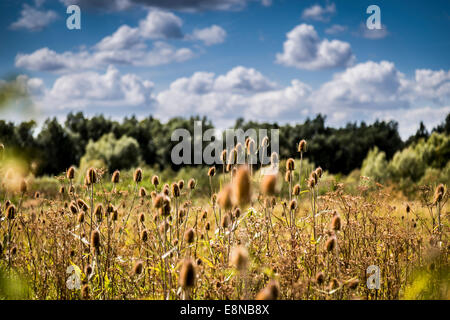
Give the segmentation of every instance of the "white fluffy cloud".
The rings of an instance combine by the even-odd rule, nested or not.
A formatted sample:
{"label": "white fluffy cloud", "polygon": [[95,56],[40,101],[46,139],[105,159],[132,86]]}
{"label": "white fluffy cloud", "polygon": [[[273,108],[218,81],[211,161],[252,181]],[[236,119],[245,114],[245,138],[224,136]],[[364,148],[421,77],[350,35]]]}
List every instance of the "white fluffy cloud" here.
{"label": "white fluffy cloud", "polygon": [[340,24],[335,24],[325,30],[325,33],[333,35],[336,34],[344,32],[348,29],[347,26],[339,25]]}
{"label": "white fluffy cloud", "polygon": [[133,74],[129,74],[121,75],[119,71],[113,66],[109,66],[104,74],[91,71],[64,75],[56,79],[52,87],[46,91],[44,96],[39,100],[42,109],[77,109],[103,107],[120,107],[124,108],[140,106],[145,107],[151,107],[153,103],[153,99],[152,95],[154,84],[150,81],[144,80]]}
{"label": "white fluffy cloud", "polygon": [[207,46],[208,46],[224,42],[227,34],[225,30],[219,26],[215,25],[211,25],[213,26],[201,29],[194,29],[193,33],[186,38],[190,39],[203,41]]}
{"label": "white fluffy cloud", "polygon": [[20,17],[17,21],[13,22],[10,26],[11,29],[23,29],[31,31],[39,31],[43,29],[58,18],[58,16],[56,12],[52,10],[40,10],[36,8],[30,6],[26,4],[24,4],[22,9],[20,13]]}
{"label": "white fluffy cloud", "polygon": [[[137,27],[131,27],[127,25],[122,25],[112,34],[105,37],[91,48],[77,51],[69,51],[58,53],[46,47],[37,50],[29,54],[20,53],[16,55],[14,66],[31,70],[48,71],[60,73],[83,69],[93,69],[104,67],[110,64],[117,64],[139,66],[154,66],[176,62],[182,62],[193,58],[195,54],[192,49],[186,47],[178,48],[162,40],[186,38],[181,30],[182,20],[172,13],[152,9],[145,18],[139,22]],[[202,41],[207,45],[223,42],[227,34],[221,27],[214,25],[212,27],[194,31],[193,39]],[[149,46],[148,39],[156,40]]]}
{"label": "white fluffy cloud", "polygon": [[301,69],[313,70],[340,67],[346,67],[352,64],[355,59],[349,43],[337,40],[330,41],[327,39],[321,40],[318,36],[313,26],[305,24],[302,24],[297,26],[287,34],[287,39],[283,45],[283,52],[276,55],[276,62],[288,66],[292,66]]}
{"label": "white fluffy cloud", "polygon": [[302,18],[305,19],[309,19],[317,21],[321,21],[324,22],[329,21],[331,15],[333,15],[336,11],[336,7],[334,3],[330,3],[332,4],[328,4],[324,7],[321,6],[317,4],[314,5],[305,9],[302,13]]}

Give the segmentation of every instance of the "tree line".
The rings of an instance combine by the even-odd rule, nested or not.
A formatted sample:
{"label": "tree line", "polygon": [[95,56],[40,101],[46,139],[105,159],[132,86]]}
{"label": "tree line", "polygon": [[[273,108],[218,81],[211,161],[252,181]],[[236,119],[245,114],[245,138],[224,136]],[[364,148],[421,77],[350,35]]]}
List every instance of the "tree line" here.
{"label": "tree line", "polygon": [[[85,154],[87,146],[112,133],[116,139],[127,137],[124,141],[130,141],[138,147],[134,149],[126,148],[127,152],[124,156],[133,156],[148,165],[164,169],[170,167],[175,171],[181,168],[171,162],[171,150],[179,142],[171,141],[171,134],[175,129],[184,128],[194,135],[194,121],[201,121],[203,131],[215,127],[206,117],[174,118],[165,123],[151,116],[139,120],[134,116],[124,118],[121,122],[109,119],[99,115],[89,118],[79,112],[68,114],[62,124],[55,118],[50,118],[45,121],[40,131],[36,132],[36,122],[32,120],[15,124],[0,119],[0,141],[5,147],[9,155],[23,158],[34,167],[33,171],[38,176],[59,174],[72,165],[78,165]],[[404,142],[398,132],[398,124],[394,121],[377,121],[371,124],[361,123],[350,123],[340,128],[325,126],[326,117],[320,114],[314,118],[295,125],[248,121],[240,118],[235,121],[234,129],[279,129],[280,158],[297,157],[297,144],[302,139],[309,141],[306,156],[309,160],[331,172],[347,174],[355,168],[359,168],[370,150],[376,146],[378,150],[384,152],[388,161],[396,152],[424,138],[429,137],[432,132],[450,134],[450,112],[439,126],[428,132],[422,122],[418,131]],[[112,170],[124,168],[108,168]],[[130,155],[130,150],[136,154]]]}

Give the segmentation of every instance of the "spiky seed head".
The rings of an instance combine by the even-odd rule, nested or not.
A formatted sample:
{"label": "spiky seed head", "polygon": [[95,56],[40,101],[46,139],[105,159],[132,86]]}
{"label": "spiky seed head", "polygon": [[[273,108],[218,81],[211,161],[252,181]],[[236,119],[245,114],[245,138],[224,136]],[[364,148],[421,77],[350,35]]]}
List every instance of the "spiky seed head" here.
{"label": "spiky seed head", "polygon": [[74,186],[72,185],[70,186],[69,187],[68,192],[70,195],[74,194],[75,190]]}
{"label": "spiky seed head", "polygon": [[189,179],[188,184],[188,188],[191,190],[195,189],[196,183],[194,178],[190,178],[192,179]]}
{"label": "spiky seed head", "polygon": [[228,210],[231,209],[232,205],[232,189],[230,185],[225,185],[219,193],[217,197],[217,202],[220,207],[224,210]]}
{"label": "spiky seed head", "polygon": [[137,183],[141,182],[143,177],[143,173],[141,168],[137,168],[134,173],[133,178],[134,182]]}
{"label": "spiky seed head", "polygon": [[141,236],[141,241],[146,242],[147,242],[148,238],[148,232],[145,228],[143,231],[142,229]]}
{"label": "spiky seed head", "polygon": [[13,220],[15,217],[16,213],[16,209],[14,205],[12,204],[11,204],[7,207],[6,212],[6,216],[8,220]]}
{"label": "spiky seed head", "polygon": [[118,217],[118,211],[115,209],[112,214],[111,218],[113,221],[117,221]]}
{"label": "spiky seed head", "polygon": [[59,190],[60,195],[61,194],[64,194],[65,192],[65,187],[63,186],[61,186]]}
{"label": "spiky seed head", "polygon": [[98,250],[100,247],[100,234],[98,230],[93,230],[91,236],[91,247],[96,249],[98,252]]}
{"label": "spiky seed head", "polygon": [[248,252],[246,248],[242,246],[238,246],[233,248],[230,261],[232,266],[233,266],[238,270],[242,272],[242,271],[246,270],[248,263]]}
{"label": "spiky seed head", "polygon": [[133,274],[136,275],[140,275],[142,273],[143,269],[143,262],[141,261],[137,261],[134,266],[133,269]]}
{"label": "spiky seed head", "polygon": [[314,185],[317,185],[318,181],[318,176],[316,172],[317,171],[312,171],[310,176],[312,180],[313,178],[314,182]]}
{"label": "spiky seed head", "polygon": [[40,192],[38,191],[36,191],[34,197],[36,199],[40,198]]}
{"label": "spiky seed head", "polygon": [[145,221],[145,214],[144,213],[140,213],[139,217],[139,221],[140,223],[144,223]]}
{"label": "spiky seed head", "polygon": [[316,186],[315,185],[314,179],[310,178],[307,180],[307,184],[310,189],[312,189]]}
{"label": "spiky seed head", "polygon": [[120,179],[120,172],[119,170],[115,170],[112,176],[111,181],[111,182],[115,184],[118,183],[119,183]]}
{"label": "spiky seed head", "polygon": [[300,193],[300,185],[298,184],[296,184],[293,189],[293,192],[291,193],[295,196],[298,196]]}
{"label": "spiky seed head", "polygon": [[94,215],[96,216],[98,222],[101,222],[103,218],[103,215],[104,209],[102,204],[97,204],[94,211]]}
{"label": "spiky seed head", "polygon": [[147,196],[147,192],[145,188],[143,187],[142,186],[139,190],[139,196],[141,197],[145,197]]}
{"label": "spiky seed head", "polygon": [[293,171],[295,168],[295,162],[293,158],[289,158],[286,162],[286,170],[289,171]]}
{"label": "spiky seed head", "polygon": [[335,215],[332,219],[331,225],[331,229],[335,231],[339,231],[341,228],[341,219],[339,215]]}
{"label": "spiky seed head", "polygon": [[257,293],[255,300],[275,300],[278,298],[279,294],[279,285],[277,281],[275,280],[271,280],[267,285],[267,286]]}
{"label": "spiky seed head", "polygon": [[410,210],[410,205],[408,204],[406,204],[406,212],[409,213],[410,213],[410,212],[411,208]]}
{"label": "spiky seed head", "polygon": [[221,153],[221,154],[220,158],[223,164],[225,164],[227,159],[227,151],[225,148]]}
{"label": "spiky seed head", "polygon": [[88,169],[86,176],[86,181],[88,185],[94,184],[97,183],[97,173],[95,169],[91,167],[91,168]]}
{"label": "spiky seed head", "polygon": [[277,175],[264,175],[264,176],[261,182],[261,190],[263,194],[271,196],[275,194],[276,192]]}
{"label": "spiky seed head", "polygon": [[235,147],[235,149],[237,153],[237,155],[240,155],[243,151],[243,147],[241,143],[237,143]]}
{"label": "spiky seed head", "polygon": [[178,181],[178,186],[181,192],[182,189],[183,191],[184,185],[184,179],[183,181],[182,179]]}
{"label": "spiky seed head", "polygon": [[233,214],[235,218],[239,218],[241,214],[241,211],[239,207],[236,207]]}
{"label": "spiky seed head", "polygon": [[163,204],[164,196],[160,194],[158,195],[154,198],[153,199],[153,206],[156,208],[161,208]]}
{"label": "spiky seed head", "polygon": [[78,207],[82,209],[83,211],[87,211],[89,208],[89,207],[86,202],[81,199],[78,199],[77,201]]}
{"label": "spiky seed head", "polygon": [[228,213],[224,215],[223,214],[221,221],[221,227],[224,229],[228,228],[231,222],[231,219]]}
{"label": "spiky seed head", "polygon": [[234,198],[238,206],[245,206],[251,202],[251,196],[252,192],[251,187],[251,180],[249,170],[245,165],[239,168],[236,174],[236,178],[233,181],[233,192]]}
{"label": "spiky seed head", "polygon": [[321,167],[317,167],[319,168],[316,168],[315,172],[319,180],[322,176],[323,172],[323,171]]}
{"label": "spiky seed head", "polygon": [[216,169],[214,166],[212,167],[210,167],[208,171],[208,175],[209,177],[213,177],[215,175]]}
{"label": "spiky seed head", "polygon": [[336,238],[333,236],[331,237],[327,240],[325,244],[326,248],[327,251],[330,252],[335,248],[336,244]]}
{"label": "spiky seed head", "polygon": [[84,212],[80,212],[78,215],[77,220],[79,224],[83,223],[85,219],[85,215]]}
{"label": "spiky seed head", "polygon": [[439,184],[436,188],[435,192],[434,199],[433,203],[434,205],[441,202],[444,196],[445,192],[445,188],[443,184]]}
{"label": "spiky seed head", "polygon": [[202,213],[201,220],[206,220],[208,212],[206,211],[208,210],[204,210]]}
{"label": "spiky seed head", "polygon": [[298,145],[298,152],[304,152],[306,151],[307,143],[304,139],[300,141]]}
{"label": "spiky seed head", "polygon": [[210,222],[208,222],[210,221],[206,222],[205,226],[205,230],[208,231],[210,230]]}
{"label": "spiky seed head", "polygon": [[186,288],[191,288],[194,286],[195,282],[196,273],[194,264],[192,260],[190,259],[185,259],[183,262],[182,267],[180,272],[180,276],[179,280],[181,287]]}
{"label": "spiky seed head", "polygon": [[323,272],[318,272],[316,275],[316,279],[315,279],[317,284],[320,285],[322,285],[324,283],[325,277]]}
{"label": "spiky seed head", "polygon": [[264,148],[268,147],[269,143],[269,139],[266,135],[262,140],[261,143],[261,147]]}
{"label": "spiky seed head", "polygon": [[255,153],[256,149],[256,145],[255,141],[251,138],[250,139],[247,147],[247,151],[248,155],[251,155]]}
{"label": "spiky seed head", "polygon": [[185,242],[189,244],[194,242],[195,234],[193,229],[191,228],[189,228],[189,229],[185,231],[184,238]]}
{"label": "spiky seed head", "polygon": [[156,188],[159,184],[159,177],[157,175],[153,175],[151,180],[152,186],[153,184]]}
{"label": "spiky seed head", "polygon": [[73,215],[74,213],[74,215],[78,213],[78,209],[74,202],[71,202],[70,206],[69,207],[70,210]]}
{"label": "spiky seed head", "polygon": [[172,195],[174,198],[178,198],[180,195],[180,189],[178,184],[176,183],[172,183],[171,187]]}
{"label": "spiky seed head", "polygon": [[297,207],[297,203],[296,199],[292,199],[289,205],[289,207],[291,211],[296,210]]}
{"label": "spiky seed head", "polygon": [[292,172],[291,170],[287,170],[285,174],[285,181],[289,183],[290,181],[291,183],[292,176]]}
{"label": "spiky seed head", "polygon": [[67,179],[71,180],[74,179],[75,170],[73,166],[72,166],[67,170],[66,175]]}

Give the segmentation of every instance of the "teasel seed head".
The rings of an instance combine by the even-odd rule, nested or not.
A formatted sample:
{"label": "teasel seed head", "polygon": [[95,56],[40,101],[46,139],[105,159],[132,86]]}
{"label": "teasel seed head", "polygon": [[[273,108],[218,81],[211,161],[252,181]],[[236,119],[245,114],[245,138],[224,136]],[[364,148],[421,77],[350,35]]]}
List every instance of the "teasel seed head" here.
{"label": "teasel seed head", "polygon": [[249,170],[245,165],[239,168],[236,174],[236,178],[233,181],[233,188],[234,198],[236,201],[237,205],[241,206],[245,206],[251,202],[251,197],[252,193],[251,186],[251,180]]}
{"label": "teasel seed head", "polygon": [[264,176],[261,182],[261,190],[263,194],[270,196],[275,195],[276,191],[277,175],[264,175]]}
{"label": "teasel seed head", "polygon": [[113,212],[111,217],[112,221],[117,221],[118,217],[118,212],[116,208]]}
{"label": "teasel seed head", "polygon": [[145,221],[145,214],[144,213],[140,213],[139,216],[139,221],[140,223],[144,223]]}
{"label": "teasel seed head", "polygon": [[295,196],[298,196],[300,193],[300,186],[301,185],[297,184],[293,187],[293,192],[291,193]]}
{"label": "teasel seed head", "polygon": [[331,236],[327,241],[325,244],[326,248],[327,251],[330,252],[336,247],[336,238],[333,236]]}
{"label": "teasel seed head", "polygon": [[94,211],[94,215],[96,216],[98,222],[101,222],[103,218],[103,215],[104,209],[102,204],[97,204]]}
{"label": "teasel seed head", "polygon": [[194,287],[196,274],[195,268],[194,264],[191,259],[185,259],[183,262],[180,273],[180,277],[179,280],[181,287],[185,288],[190,288]]}
{"label": "teasel seed head", "polygon": [[196,183],[196,182],[194,178],[190,178],[192,179],[189,179],[188,184],[188,188],[191,190],[195,189]]}
{"label": "teasel seed head", "polygon": [[201,220],[206,220],[208,212],[206,211],[208,210],[204,210],[202,213]]}
{"label": "teasel seed head", "polygon": [[137,168],[134,173],[133,178],[134,182],[137,183],[141,182],[143,177],[143,173],[141,168]]}
{"label": "teasel seed head", "polygon": [[293,171],[295,168],[295,162],[293,158],[289,158],[286,162],[286,170],[289,171]]}
{"label": "teasel seed head", "polygon": [[241,211],[239,207],[236,207],[233,214],[236,219],[240,217],[241,213]]}
{"label": "teasel seed head", "polygon": [[232,266],[234,266],[237,270],[241,272],[246,270],[248,263],[249,258],[248,256],[248,252],[246,248],[242,246],[238,246],[233,248],[230,261]]}
{"label": "teasel seed head", "polygon": [[287,170],[285,174],[285,181],[289,183],[290,181],[291,183],[292,176],[292,172],[291,170]]}
{"label": "teasel seed head", "polygon": [[86,202],[81,199],[78,199],[77,201],[78,207],[82,209],[83,211],[87,211],[89,208],[89,207]]}
{"label": "teasel seed head", "polygon": [[145,188],[144,187],[140,187],[139,192],[139,196],[141,197],[145,197],[147,196],[147,192]]}
{"label": "teasel seed head", "polygon": [[153,175],[151,180],[152,186],[153,184],[156,188],[159,184],[159,177],[157,175]]}
{"label": "teasel seed head", "polygon": [[410,213],[410,211],[411,209],[409,204],[406,204],[406,212],[409,213]]}
{"label": "teasel seed head", "polygon": [[307,184],[310,189],[312,189],[316,186],[315,185],[314,179],[310,178],[307,180]]}
{"label": "teasel seed head", "polygon": [[306,151],[307,143],[305,140],[301,140],[298,145],[298,152],[304,152]]}
{"label": "teasel seed head", "polygon": [[24,194],[25,193],[27,192],[27,184],[25,180],[23,178],[20,184],[20,193]]}
{"label": "teasel seed head", "polygon": [[232,190],[230,185],[225,185],[219,193],[217,197],[217,202],[220,207],[225,211],[231,209],[232,205],[232,198],[231,200],[232,194]]}
{"label": "teasel seed head", "polygon": [[74,215],[78,213],[78,209],[74,202],[72,201],[69,207],[70,210],[73,215],[74,213]]}
{"label": "teasel seed head", "polygon": [[112,183],[116,184],[120,182],[120,172],[119,170],[115,170],[113,173],[111,180]]}
{"label": "teasel seed head", "polygon": [[68,192],[70,195],[74,194],[75,190],[74,186],[72,185],[70,186],[69,187]]}
{"label": "teasel seed head", "polygon": [[8,206],[6,210],[6,218],[9,220],[13,220],[15,217],[16,213],[16,209],[14,205],[12,204],[8,205]]}
{"label": "teasel seed head", "polygon": [[73,166],[72,166],[67,170],[66,175],[67,179],[71,180],[74,179],[75,170]]}
{"label": "teasel seed head", "polygon": [[222,216],[221,223],[221,227],[224,229],[228,228],[230,226],[231,220],[231,219],[228,213]]}
{"label": "teasel seed head", "polygon": [[341,219],[339,215],[335,215],[332,219],[331,225],[331,229],[335,231],[339,231],[341,228]]}
{"label": "teasel seed head", "polygon": [[91,167],[92,168],[89,168],[86,175],[86,179],[88,184],[89,185],[97,183],[97,173],[95,169]]}
{"label": "teasel seed head", "polygon": [[40,198],[40,192],[38,191],[36,191],[34,195],[35,200],[36,199]]}
{"label": "teasel seed head", "polygon": [[318,272],[316,275],[316,279],[315,279],[317,284],[320,285],[322,285],[324,283],[325,277],[323,272]]}
{"label": "teasel seed head", "polygon": [[62,194],[66,193],[65,192],[65,187],[63,186],[62,185],[59,189],[59,193]]}
{"label": "teasel seed head", "polygon": [[182,179],[178,181],[178,186],[181,192],[182,189],[183,191],[184,185],[184,179],[183,181]]}
{"label": "teasel seed head", "polygon": [[189,244],[194,242],[195,234],[193,229],[191,228],[189,228],[189,229],[185,231],[184,238],[185,242]]}
{"label": "teasel seed head", "polygon": [[214,166],[212,167],[210,167],[208,171],[208,175],[209,177],[213,177],[215,175],[216,169]]}
{"label": "teasel seed head", "polygon": [[164,196],[160,194],[158,195],[154,198],[153,199],[153,206],[156,208],[160,208],[162,207],[164,202],[163,199],[164,201]]}
{"label": "teasel seed head", "polygon": [[440,202],[441,202],[444,196],[445,192],[445,188],[443,184],[439,184],[436,188],[435,193],[433,204],[435,205]]}
{"label": "teasel seed head", "polygon": [[271,155],[271,162],[272,166],[274,166],[278,164],[279,162],[279,158],[278,153],[274,152]]}
{"label": "teasel seed head", "polygon": [[292,199],[290,203],[289,207],[291,211],[296,210],[297,206],[297,201],[294,199]]}
{"label": "teasel seed head", "polygon": [[221,158],[222,164],[226,164],[227,158],[227,151],[225,148],[221,153],[220,160]]}
{"label": "teasel seed head", "polygon": [[319,168],[316,168],[315,172],[319,180],[322,176],[323,171],[321,167],[317,167]]}
{"label": "teasel seed head", "polygon": [[136,275],[140,275],[142,273],[143,269],[143,262],[141,261],[137,261],[134,266],[133,269],[133,274]]}
{"label": "teasel seed head", "polygon": [[79,224],[83,223],[85,219],[85,215],[84,212],[80,212],[78,215],[77,220]]}
{"label": "teasel seed head", "polygon": [[267,285],[267,286],[257,293],[255,300],[275,300],[278,298],[279,294],[279,285],[277,281],[273,280],[271,280]]}
{"label": "teasel seed head", "polygon": [[247,154],[250,155],[254,154],[256,150],[256,145],[255,141],[251,138],[250,139],[247,146]]}
{"label": "teasel seed head", "polygon": [[178,184],[174,182],[175,183],[172,183],[171,187],[172,191],[172,195],[174,198],[178,198],[180,195],[180,189]]}
{"label": "teasel seed head", "polygon": [[210,222],[208,222],[210,221],[206,222],[205,226],[205,230],[208,231],[210,230]]}
{"label": "teasel seed head", "polygon": [[91,247],[94,248],[97,253],[100,247],[100,234],[98,230],[93,230],[91,236]]}
{"label": "teasel seed head", "polygon": [[143,242],[147,242],[148,238],[148,232],[145,228],[143,231],[142,229],[141,236],[141,241]]}

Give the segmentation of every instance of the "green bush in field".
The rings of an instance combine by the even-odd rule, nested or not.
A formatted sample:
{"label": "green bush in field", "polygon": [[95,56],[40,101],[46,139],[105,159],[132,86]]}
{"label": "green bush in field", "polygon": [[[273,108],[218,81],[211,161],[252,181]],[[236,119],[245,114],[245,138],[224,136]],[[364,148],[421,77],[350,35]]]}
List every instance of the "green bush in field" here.
{"label": "green bush in field", "polygon": [[82,163],[86,163],[92,160],[102,160],[109,170],[111,172],[117,169],[128,169],[137,166],[140,160],[139,145],[135,139],[124,135],[120,139],[116,139],[113,133],[109,133],[102,136],[99,140],[95,142],[91,140],[86,147],[86,152],[80,162],[80,168]]}
{"label": "green bush in field", "polygon": [[388,163],[385,152],[381,151],[376,147],[374,149],[370,150],[366,158],[363,162],[361,171],[361,175],[371,177],[378,181],[383,182],[388,178],[389,174],[387,171]]}

